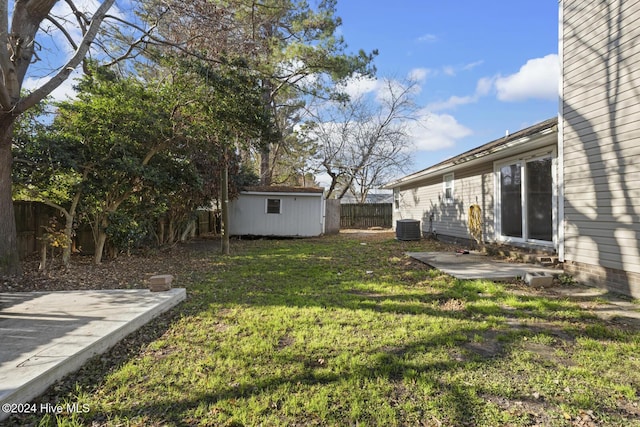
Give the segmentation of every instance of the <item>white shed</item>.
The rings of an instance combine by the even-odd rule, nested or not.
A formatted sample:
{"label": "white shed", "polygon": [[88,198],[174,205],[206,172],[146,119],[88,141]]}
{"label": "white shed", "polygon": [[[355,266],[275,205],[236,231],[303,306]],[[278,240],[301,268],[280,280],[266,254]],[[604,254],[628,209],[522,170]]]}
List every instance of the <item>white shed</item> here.
{"label": "white shed", "polygon": [[265,186],[263,187],[249,187],[240,193],[238,198],[230,202],[230,225],[229,229],[231,235],[273,236],[289,237],[305,237],[318,236],[324,233],[324,218],[325,214],[324,193],[322,188],[293,187],[283,186]]}

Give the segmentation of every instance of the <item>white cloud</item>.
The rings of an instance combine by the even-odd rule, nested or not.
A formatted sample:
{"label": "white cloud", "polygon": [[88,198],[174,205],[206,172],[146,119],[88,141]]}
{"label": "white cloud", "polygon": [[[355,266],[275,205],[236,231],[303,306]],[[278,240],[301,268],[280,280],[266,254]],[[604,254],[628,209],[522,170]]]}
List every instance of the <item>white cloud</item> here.
{"label": "white cloud", "polygon": [[433,112],[438,111],[449,110],[454,109],[458,106],[469,104],[477,101],[477,96],[464,96],[462,97],[454,95],[447,99],[448,100],[434,102],[427,105],[426,107],[428,110]]}
{"label": "white cloud", "polygon": [[[102,2],[95,0],[77,0],[73,2],[75,6],[80,12],[91,15],[99,8]],[[52,9],[52,14],[59,16],[63,16],[71,20],[74,24],[77,22],[74,14],[70,7],[64,2],[57,2]],[[130,2],[121,2],[113,5],[109,11],[109,14],[124,19],[129,17],[121,10],[120,6],[131,7],[132,3]]]}
{"label": "white cloud", "polygon": [[[465,96],[459,96],[455,95],[445,100],[433,102],[427,105],[427,109],[433,112],[455,109],[456,107],[478,102],[480,98],[489,95],[494,89],[497,93],[497,98],[502,101],[521,101],[529,99],[544,99],[555,100],[558,96],[558,86],[560,69],[557,54],[551,54],[544,57],[530,60],[516,73],[505,77],[497,76],[480,78],[477,82],[474,94]],[[461,69],[470,69],[482,63],[482,60],[469,64]],[[448,67],[443,68],[446,75]]]}
{"label": "white cloud", "polygon": [[[82,39],[83,35],[81,29],[78,25],[75,14],[66,2],[56,2],[51,11],[51,15],[61,24],[64,26],[67,32],[72,38],[77,45]],[[101,2],[94,0],[81,0],[73,2],[78,11],[91,17],[99,7]],[[66,55],[70,55],[74,50],[68,42],[65,36],[61,32],[53,30],[56,27],[49,23],[47,29],[48,33],[53,33],[59,45],[64,47]],[[116,5],[110,8],[109,14],[116,16],[122,19],[128,18],[120,12]],[[45,25],[48,23],[45,20]]]}
{"label": "white cloud", "polygon": [[[384,103],[389,100],[392,94],[399,94],[408,89],[411,94],[415,95],[421,92],[422,88],[421,84],[425,81],[431,70],[418,68],[410,71],[407,76],[407,80],[400,80],[389,78],[366,77],[359,75],[350,78],[338,85],[338,89],[349,95],[350,99],[355,99],[372,95],[380,103]],[[410,88],[407,84],[411,84]]]}
{"label": "white cloud", "polygon": [[417,41],[420,43],[432,43],[436,41],[437,41],[437,36],[436,36],[432,34],[425,34],[417,38]]}
{"label": "white cloud", "polygon": [[454,67],[452,66],[444,66],[443,69],[443,73],[448,76],[454,76],[456,75],[456,71]]}
{"label": "white cloud", "polygon": [[416,68],[411,70],[410,70],[408,74],[408,79],[416,82],[423,83],[432,72],[428,69],[424,68]]}
{"label": "white cloud", "polygon": [[340,90],[344,91],[348,95],[353,98],[356,98],[364,95],[368,93],[375,92],[380,86],[380,82],[376,78],[372,77],[367,77],[358,75],[348,79],[339,86]]}
{"label": "white cloud", "polygon": [[409,133],[414,143],[414,148],[419,151],[435,151],[451,147],[455,145],[456,141],[472,134],[472,131],[461,124],[452,116],[447,114],[434,114],[423,108],[420,119],[416,122],[412,122],[409,127]]}
{"label": "white cloud", "polygon": [[[376,101],[382,105],[387,105],[399,96],[399,94],[403,93],[407,88],[403,83],[397,80],[393,79],[379,81],[379,85],[376,89]],[[419,87],[410,88],[415,92],[419,92]]]}
{"label": "white cloud", "polygon": [[493,87],[494,79],[490,78],[480,78],[477,83],[475,91],[473,95],[461,96],[454,95],[443,101],[438,101],[431,103],[426,106],[426,109],[433,112],[437,111],[441,111],[454,109],[459,106],[475,103],[482,97],[488,95]]}
{"label": "white cloud", "polygon": [[471,70],[483,64],[484,62],[484,60],[479,60],[465,65],[461,68],[462,70],[467,71]]}
{"label": "white cloud", "polygon": [[476,87],[476,96],[484,96],[488,95],[491,91],[493,87],[495,80],[495,78],[489,78],[485,77],[478,80]]}
{"label": "white cloud", "polygon": [[[50,94],[50,97],[55,101],[64,101],[76,98],[76,93],[72,86],[77,85],[77,80],[81,75],[80,69],[76,69],[63,83]],[[30,91],[32,91],[40,87],[50,79],[46,77],[42,78],[33,78],[27,77],[23,83],[23,89]]]}
{"label": "white cloud", "polygon": [[557,99],[559,92],[558,88],[560,72],[560,68],[559,59],[557,54],[551,54],[541,58],[531,59],[524,64],[517,73],[505,77],[499,76],[495,78],[495,84],[498,99],[502,101],[521,101],[529,99],[545,99],[552,100]]}
{"label": "white cloud", "polygon": [[483,59],[474,62],[462,65],[446,65],[442,66],[441,71],[444,75],[451,77],[455,76],[461,71],[469,71],[484,63]]}

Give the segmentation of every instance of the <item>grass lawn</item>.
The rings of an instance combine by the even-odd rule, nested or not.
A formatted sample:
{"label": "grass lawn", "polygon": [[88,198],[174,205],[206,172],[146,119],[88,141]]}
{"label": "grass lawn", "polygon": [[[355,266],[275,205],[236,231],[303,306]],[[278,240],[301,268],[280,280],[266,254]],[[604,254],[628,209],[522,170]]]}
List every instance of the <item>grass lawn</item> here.
{"label": "grass lawn", "polygon": [[575,425],[640,426],[640,331],[636,326],[598,319],[575,302],[535,292],[517,284],[455,280],[406,257],[403,252],[433,250],[429,242],[398,242],[389,234],[367,236],[343,235],[313,239],[233,241],[231,256],[224,257],[212,252],[192,251],[192,273],[178,273],[179,286],[188,287],[188,300],[106,355],[95,359],[73,377],[73,387],[52,389],[58,400],[88,405],[89,413],[21,420],[43,425],[115,425],[328,426],[416,426],[570,426]]}

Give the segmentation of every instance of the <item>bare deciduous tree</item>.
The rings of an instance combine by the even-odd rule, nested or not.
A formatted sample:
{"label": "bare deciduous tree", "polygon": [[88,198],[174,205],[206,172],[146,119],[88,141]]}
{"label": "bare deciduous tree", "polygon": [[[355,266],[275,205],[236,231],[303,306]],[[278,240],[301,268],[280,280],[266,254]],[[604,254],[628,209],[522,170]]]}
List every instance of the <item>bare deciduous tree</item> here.
{"label": "bare deciduous tree", "polygon": [[407,129],[416,118],[417,109],[413,97],[418,84],[413,81],[400,82],[396,80],[385,78],[375,96],[368,94],[359,95],[342,104],[332,103],[313,115],[314,119],[307,124],[306,135],[317,144],[320,155],[318,161],[318,172],[327,174],[331,180],[327,197],[342,199],[349,191],[363,204],[370,190],[377,188],[408,167],[411,161],[409,151],[412,143]]}

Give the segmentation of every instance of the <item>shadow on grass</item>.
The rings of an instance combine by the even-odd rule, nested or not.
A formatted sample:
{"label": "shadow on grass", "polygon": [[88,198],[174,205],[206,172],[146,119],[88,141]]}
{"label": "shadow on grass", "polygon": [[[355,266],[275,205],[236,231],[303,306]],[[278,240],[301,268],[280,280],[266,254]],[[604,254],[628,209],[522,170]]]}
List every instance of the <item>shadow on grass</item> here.
{"label": "shadow on grass", "polygon": [[[401,256],[408,249],[404,243],[388,242],[378,245],[343,239],[339,247],[327,240],[315,239],[311,241],[267,242],[248,242],[245,251],[228,258],[212,257],[213,273],[194,275],[188,287],[189,300],[174,311],[174,316],[150,323],[150,332],[140,332],[133,346],[113,350],[125,354],[120,365],[135,357],[142,345],[156,340],[180,318],[196,322],[227,310],[262,309],[315,309],[325,322],[334,322],[337,311],[360,312],[389,317],[392,327],[418,319],[443,323],[442,330],[425,337],[410,336],[399,342],[372,342],[362,354],[347,366],[333,367],[334,359],[339,356],[329,342],[320,347],[295,349],[293,340],[282,337],[275,344],[268,362],[277,366],[295,366],[294,372],[280,373],[276,370],[238,382],[230,382],[213,390],[195,390],[185,379],[170,384],[182,398],[148,400],[134,399],[107,414],[90,414],[97,422],[116,418],[120,421],[142,419],[144,423],[185,425],[197,423],[196,414],[204,407],[208,411],[201,416],[210,423],[233,425],[234,413],[231,406],[247,399],[262,399],[275,389],[307,389],[319,386],[342,386],[384,381],[391,390],[385,398],[397,413],[401,424],[419,420],[420,413],[435,417],[433,407],[444,412],[432,421],[453,425],[483,425],[482,417],[495,421],[487,412],[513,411],[514,402],[525,402],[521,422],[526,425],[529,421],[544,425],[557,421],[562,425],[562,411],[578,412],[595,409],[568,396],[537,398],[525,386],[529,372],[513,372],[503,379],[505,391],[497,391],[494,383],[473,379],[465,380],[464,376],[501,370],[502,365],[523,351],[522,343],[528,338],[545,335],[559,348],[568,348],[580,337],[604,338],[610,342],[624,343],[627,338],[570,302],[533,296],[516,295],[501,286],[479,281],[461,281],[437,274],[420,264],[407,262]],[[316,420],[316,424],[377,423],[375,404],[358,416],[351,415],[337,395],[333,412],[325,418],[304,408],[296,419]],[[264,403],[253,419],[242,421],[251,424],[271,417],[278,419],[283,404],[276,401]],[[107,362],[103,369],[78,382],[88,389],[95,389],[104,383],[109,371],[117,368]],[[189,349],[192,354],[211,354],[217,351],[215,345],[193,343]],[[260,348],[244,356],[258,364],[264,361]],[[614,414],[622,418],[637,416],[632,409],[622,408]],[[428,392],[409,391],[407,385],[417,382]],[[615,411],[603,403],[599,409],[602,414]],[[414,412],[401,408],[416,401]],[[545,361],[553,369],[562,361]],[[427,361],[423,356],[432,352],[435,356]],[[367,324],[349,326],[366,330]]]}
{"label": "shadow on grass", "polygon": [[[329,372],[324,363],[318,363],[313,355],[309,355],[300,360],[300,356],[290,356],[294,361],[304,361],[304,370],[296,375],[283,375],[255,378],[250,382],[238,383],[214,390],[194,394],[186,385],[179,394],[192,396],[184,399],[160,400],[112,412],[109,417],[117,416],[121,420],[134,420],[140,417],[147,423],[185,425],[198,422],[192,416],[197,409],[207,408],[206,418],[215,425],[245,425],[241,420],[235,418],[231,407],[254,397],[259,398],[266,392],[285,386],[296,389],[335,384],[361,384],[365,382],[383,380],[394,386],[394,392],[388,399],[397,399],[398,408],[408,396],[403,394],[403,382],[421,379],[434,392],[429,396],[416,397],[420,399],[431,399],[446,410],[437,421],[449,425],[497,425],[482,422],[481,416],[489,402],[494,410],[501,409],[514,411],[514,406],[527,409],[522,411],[521,420],[525,425],[532,423],[539,425],[563,424],[559,421],[565,416],[554,403],[550,404],[545,397],[539,398],[533,393],[526,393],[521,390],[505,394],[496,392],[496,388],[467,384],[447,375],[472,370],[480,363],[490,366],[499,365],[503,351],[491,352],[487,354],[480,351],[469,351],[466,358],[457,358],[426,364],[418,364],[407,361],[407,356],[441,345],[444,337],[435,336],[430,340],[417,341],[407,345],[391,348],[383,347],[372,350],[372,357],[368,358],[368,363],[356,365],[347,372]],[[369,423],[376,424],[374,415],[365,413],[361,418],[353,419],[346,413],[336,413],[334,418],[317,420],[319,424]],[[253,425],[256,420],[272,417],[276,419],[281,415],[281,402],[277,400],[264,405],[254,419],[245,420],[246,425]],[[630,407],[614,411],[606,406],[599,409],[601,413],[632,419],[639,414]],[[578,412],[597,409],[593,407],[584,408],[567,398],[563,403],[565,413],[573,405]],[[313,420],[318,414],[302,410],[297,419]],[[484,333],[484,330],[466,330],[467,334]],[[509,378],[505,378],[504,388],[512,387]],[[508,339],[502,345],[507,345],[514,340]],[[336,410],[341,407],[340,402],[336,402]],[[400,426],[406,424],[399,419]]]}

